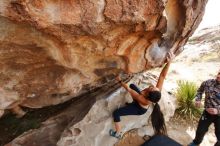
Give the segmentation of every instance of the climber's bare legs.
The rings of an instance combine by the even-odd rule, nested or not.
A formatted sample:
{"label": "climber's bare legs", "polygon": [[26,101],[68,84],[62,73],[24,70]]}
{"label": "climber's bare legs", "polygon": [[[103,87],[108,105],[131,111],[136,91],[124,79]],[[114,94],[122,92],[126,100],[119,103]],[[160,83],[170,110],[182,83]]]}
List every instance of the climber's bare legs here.
{"label": "climber's bare legs", "polygon": [[112,136],[116,138],[121,139],[121,136],[120,129],[121,131],[120,122],[114,122],[115,128],[115,130],[111,129],[109,131],[110,136]]}
{"label": "climber's bare legs", "polygon": [[120,122],[116,122],[114,123],[115,125],[115,129],[117,133],[120,133],[121,127],[120,126]]}

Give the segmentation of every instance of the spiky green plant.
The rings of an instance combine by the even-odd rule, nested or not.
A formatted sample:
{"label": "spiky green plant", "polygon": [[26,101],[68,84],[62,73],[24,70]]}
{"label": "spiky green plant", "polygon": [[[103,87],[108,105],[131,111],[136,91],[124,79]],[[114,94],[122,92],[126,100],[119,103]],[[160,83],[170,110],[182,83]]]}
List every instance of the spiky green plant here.
{"label": "spiky green plant", "polygon": [[193,82],[181,80],[177,81],[177,83],[178,86],[175,95],[176,95],[178,104],[178,108],[176,110],[177,113],[185,118],[187,118],[192,119],[190,120],[197,119],[201,114],[202,110],[196,107],[194,103],[194,99],[196,95],[197,89],[198,88],[196,84]]}

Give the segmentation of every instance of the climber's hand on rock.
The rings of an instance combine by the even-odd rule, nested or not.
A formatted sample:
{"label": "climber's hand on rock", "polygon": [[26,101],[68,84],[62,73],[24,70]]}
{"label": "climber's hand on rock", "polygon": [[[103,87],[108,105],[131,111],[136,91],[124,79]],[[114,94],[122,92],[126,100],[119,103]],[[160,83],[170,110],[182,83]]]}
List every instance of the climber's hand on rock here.
{"label": "climber's hand on rock", "polygon": [[168,52],[167,55],[166,60],[167,58],[167,62],[171,62],[175,57],[175,56],[172,52]]}

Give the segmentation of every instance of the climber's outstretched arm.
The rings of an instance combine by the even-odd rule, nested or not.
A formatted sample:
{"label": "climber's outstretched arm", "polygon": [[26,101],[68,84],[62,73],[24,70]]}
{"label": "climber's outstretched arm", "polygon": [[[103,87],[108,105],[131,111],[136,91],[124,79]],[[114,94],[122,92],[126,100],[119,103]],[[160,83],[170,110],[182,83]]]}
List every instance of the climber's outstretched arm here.
{"label": "climber's outstretched arm", "polygon": [[159,78],[156,86],[161,92],[163,84],[169,68],[172,60],[174,59],[174,54],[170,52],[167,54],[167,62],[165,66],[163,68],[159,76]]}

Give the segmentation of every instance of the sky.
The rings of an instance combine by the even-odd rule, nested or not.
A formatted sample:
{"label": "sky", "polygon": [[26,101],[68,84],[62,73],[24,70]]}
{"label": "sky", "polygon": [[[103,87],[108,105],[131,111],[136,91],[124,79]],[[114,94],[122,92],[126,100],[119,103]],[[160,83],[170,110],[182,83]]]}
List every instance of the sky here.
{"label": "sky", "polygon": [[199,31],[201,29],[204,28],[218,25],[219,24],[220,26],[220,0],[208,0],[208,2],[205,9],[205,13],[201,23],[200,24],[198,28]]}

